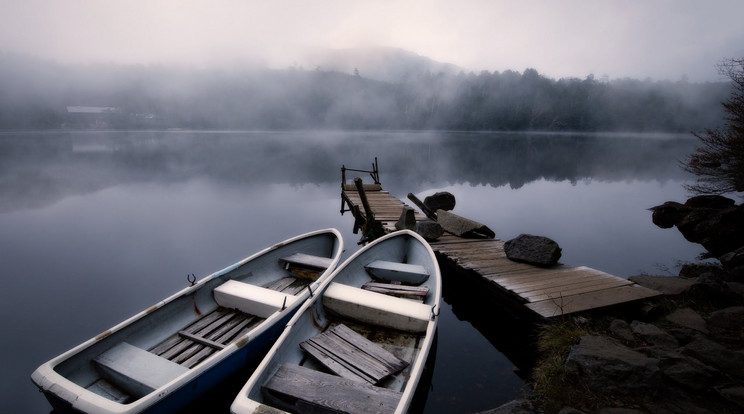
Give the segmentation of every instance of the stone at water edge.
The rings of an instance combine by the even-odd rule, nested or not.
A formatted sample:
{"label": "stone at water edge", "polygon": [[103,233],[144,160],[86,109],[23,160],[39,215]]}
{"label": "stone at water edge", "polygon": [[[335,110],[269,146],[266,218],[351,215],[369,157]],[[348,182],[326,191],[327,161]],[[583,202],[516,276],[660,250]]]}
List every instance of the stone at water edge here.
{"label": "stone at water edge", "polygon": [[573,346],[565,363],[566,372],[583,382],[591,390],[599,394],[610,395],[627,395],[641,392],[645,393],[652,392],[661,384],[661,377],[658,359],[650,358],[610,339],[602,336],[589,335],[581,337],[579,344]]}

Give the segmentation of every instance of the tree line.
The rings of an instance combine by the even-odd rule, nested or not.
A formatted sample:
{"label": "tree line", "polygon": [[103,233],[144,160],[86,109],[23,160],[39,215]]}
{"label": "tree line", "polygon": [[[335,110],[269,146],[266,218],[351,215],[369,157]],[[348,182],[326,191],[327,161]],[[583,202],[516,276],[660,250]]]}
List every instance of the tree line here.
{"label": "tree line", "polygon": [[[606,80],[593,77],[552,79],[535,70],[449,74],[424,71],[396,82],[385,82],[366,78],[363,70],[348,74],[318,69],[289,68],[281,70],[250,68],[213,69],[106,65],[88,66],[69,66],[0,53],[0,129],[46,129],[90,127],[97,116],[95,126],[116,129],[376,129],[492,131],[609,131],[632,132],[690,132],[720,126],[723,112],[720,104],[731,90],[730,82],[697,83],[627,79]],[[68,112],[68,105],[116,108],[100,115],[80,115]]]}

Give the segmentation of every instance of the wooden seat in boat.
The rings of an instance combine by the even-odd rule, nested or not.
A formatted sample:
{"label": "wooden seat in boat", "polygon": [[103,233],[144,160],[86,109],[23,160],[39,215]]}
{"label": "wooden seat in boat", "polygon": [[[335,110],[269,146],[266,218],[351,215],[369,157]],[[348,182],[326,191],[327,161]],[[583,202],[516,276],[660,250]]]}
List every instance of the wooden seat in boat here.
{"label": "wooden seat in boat", "polygon": [[398,281],[409,284],[418,285],[422,283],[428,279],[429,275],[428,271],[421,265],[394,262],[380,260],[376,260],[365,265],[365,268],[374,278],[389,281]]}
{"label": "wooden seat in boat", "polygon": [[122,389],[135,396],[143,396],[148,394],[189,371],[188,368],[125,342],[123,342],[96,357],[94,361],[105,377]]}
{"label": "wooden seat in boat", "polygon": [[333,282],[328,287],[323,294],[323,304],[329,309],[338,314],[364,323],[416,333],[425,332],[429,322],[432,311],[430,306],[405,299]]}
{"label": "wooden seat in boat", "polygon": [[266,318],[276,312],[285,308],[297,300],[295,296],[258,286],[234,280],[230,280],[217,287],[213,291],[214,298],[218,305],[226,308],[239,310],[242,312],[257,316],[262,318]]}
{"label": "wooden seat in boat", "polygon": [[282,258],[279,261],[284,263],[284,269],[296,276],[308,279],[317,279],[323,271],[330,267],[333,262],[333,258],[312,255],[303,253],[296,253]]}

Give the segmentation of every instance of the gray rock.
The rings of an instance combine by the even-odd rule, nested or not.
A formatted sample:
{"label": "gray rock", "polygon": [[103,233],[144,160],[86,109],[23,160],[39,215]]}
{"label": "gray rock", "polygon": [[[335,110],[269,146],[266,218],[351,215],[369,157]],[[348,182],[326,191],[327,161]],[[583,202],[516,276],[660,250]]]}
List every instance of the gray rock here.
{"label": "gray rock", "polygon": [[439,223],[431,220],[424,220],[416,223],[415,227],[415,231],[425,239],[429,241],[437,240],[440,236],[441,237],[444,231]]}
{"label": "gray rock", "polygon": [[520,400],[515,400],[502,405],[496,408],[485,411],[480,412],[476,414],[532,414],[537,413],[530,401],[523,399],[518,399]]}
{"label": "gray rock", "polygon": [[744,386],[736,386],[720,389],[719,391],[722,396],[740,407],[744,407]]}
{"label": "gray rock", "polygon": [[678,358],[671,358],[661,361],[660,365],[663,375],[671,380],[692,390],[697,391],[701,391],[711,386],[719,373],[711,367],[691,357],[680,357]]}
{"label": "gray rock", "polygon": [[697,284],[694,289],[702,293],[718,307],[730,306],[739,303],[741,300],[741,296],[736,293],[729,284],[712,274],[703,274],[697,278]]}
{"label": "gray rock", "polygon": [[423,204],[427,207],[432,211],[442,210],[449,211],[453,210],[455,206],[456,202],[454,195],[448,192],[438,192],[430,196],[425,197]]}
{"label": "gray rock", "polygon": [[660,384],[661,377],[658,359],[650,358],[638,352],[632,350],[606,337],[593,335],[582,337],[579,343],[573,347],[565,363],[566,372],[582,380],[590,390],[599,394],[608,395],[628,395],[638,393],[652,393]]}
{"label": "gray rock", "polygon": [[586,412],[576,409],[572,407],[564,407],[557,413],[560,414],[587,414]]}
{"label": "gray rock", "polygon": [[727,349],[722,345],[704,337],[697,337],[682,349],[683,354],[692,356],[702,362],[712,366],[721,371],[740,378],[744,378],[744,353]]}
{"label": "gray rock", "polygon": [[744,246],[730,252],[729,252],[719,257],[719,259],[724,268],[731,269],[742,266],[744,266]]}
{"label": "gray rock", "polygon": [[526,234],[522,234],[517,237],[504,243],[504,249],[507,257],[511,260],[542,266],[550,266],[556,264],[561,256],[561,249],[556,242],[546,237]]}
{"label": "gray rock", "polygon": [[645,412],[638,410],[629,408],[612,407],[608,408],[602,408],[597,411],[597,414],[645,414]]}
{"label": "gray rock", "polygon": [[715,311],[710,314],[708,318],[708,324],[711,328],[715,328],[732,331],[737,331],[744,328],[744,306],[734,306]]}
{"label": "gray rock", "polygon": [[692,208],[677,202],[668,201],[663,204],[649,209],[652,211],[652,222],[659,227],[664,228],[670,228],[679,223],[692,209]]}
{"label": "gray rock", "polygon": [[415,213],[413,208],[405,206],[398,221],[395,223],[395,228],[399,230],[408,229],[412,230],[415,229],[416,225]]}
{"label": "gray rock", "polygon": [[677,387],[666,387],[659,391],[655,398],[650,402],[643,406],[649,413],[658,414],[712,414],[720,412],[712,403],[709,398],[701,398],[690,392]]}
{"label": "gray rock", "polygon": [[674,349],[679,346],[678,341],[671,335],[654,325],[638,321],[633,321],[630,325],[632,332],[643,340],[643,341],[662,348],[669,349]]}
{"label": "gray rock", "polygon": [[693,279],[686,279],[670,276],[658,276],[638,275],[629,277],[628,280],[644,287],[658,291],[666,295],[678,295],[688,291],[697,284],[697,281]]}
{"label": "gray rock", "polygon": [[621,340],[625,342],[632,342],[636,340],[633,334],[629,324],[625,321],[620,319],[614,319],[610,324],[610,331],[612,335],[616,338]]}
{"label": "gray rock", "polygon": [[444,230],[461,237],[467,237],[471,236],[480,237],[487,237],[491,238],[495,237],[495,233],[493,231],[483,224],[457,215],[453,213],[443,210],[437,210],[437,222],[441,225]]}
{"label": "gray rock", "polygon": [[704,333],[708,333],[708,331],[705,320],[696,312],[689,308],[680,308],[665,317],[667,320],[679,326],[695,330]]}

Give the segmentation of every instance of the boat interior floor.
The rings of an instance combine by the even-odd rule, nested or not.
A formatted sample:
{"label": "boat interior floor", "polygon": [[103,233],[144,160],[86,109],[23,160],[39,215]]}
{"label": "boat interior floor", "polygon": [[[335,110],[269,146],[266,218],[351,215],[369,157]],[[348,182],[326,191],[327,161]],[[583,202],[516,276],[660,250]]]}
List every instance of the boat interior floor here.
{"label": "boat interior floor", "polygon": [[[400,365],[383,374],[381,379],[358,378],[353,380],[351,376],[343,376],[328,367],[329,361],[320,359],[311,352],[306,352],[302,361],[297,365],[285,363],[280,368],[262,388],[262,393],[267,403],[291,412],[304,413],[326,413],[348,412],[371,413],[393,412],[410,375],[411,365],[420,350],[424,334],[413,333],[359,323],[353,320],[333,315],[329,325],[319,337],[336,333],[340,330],[349,330],[390,354],[382,365],[388,365],[390,361],[396,361]],[[318,350],[329,354],[336,353],[331,359],[346,365],[352,371],[370,371],[369,362],[374,358],[379,365],[380,360],[372,357],[377,351],[366,353],[360,358],[359,352],[346,352],[332,344],[328,344]],[[311,388],[324,391],[314,393]],[[310,388],[306,384],[316,384]]]}
{"label": "boat interior floor", "polygon": [[[150,349],[149,353],[181,367],[185,370],[193,368],[213,354],[226,347],[261,323],[265,318],[232,309],[220,307],[193,322]],[[86,388],[115,402],[126,403],[155,389],[156,385],[148,387],[143,385],[151,375],[138,375],[136,367],[137,359],[148,360],[143,354],[141,359],[133,346],[123,343],[130,352],[118,362],[114,357],[118,353],[110,353],[112,358],[104,363],[106,353],[96,359],[97,364],[105,374]],[[262,287],[293,295],[297,294],[308,286],[312,280],[289,276],[274,281]],[[152,367],[152,361],[142,363]],[[149,368],[143,366],[143,371]]]}

